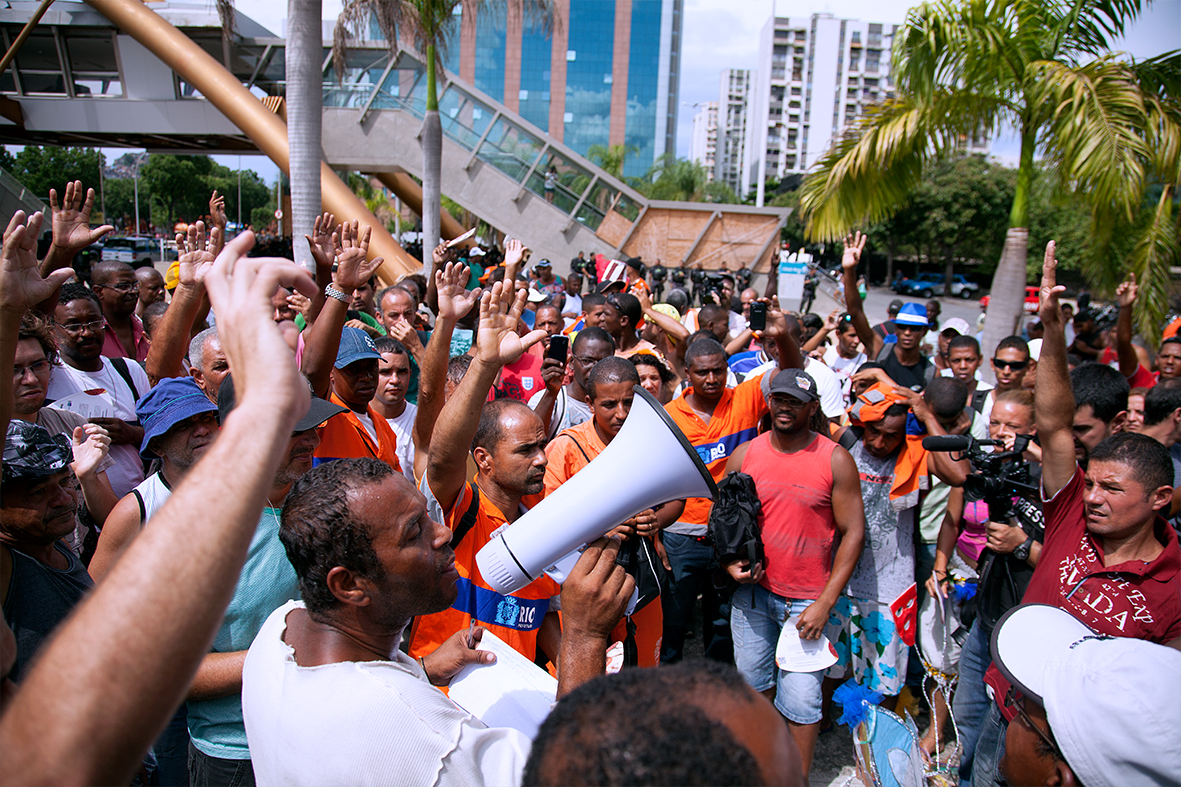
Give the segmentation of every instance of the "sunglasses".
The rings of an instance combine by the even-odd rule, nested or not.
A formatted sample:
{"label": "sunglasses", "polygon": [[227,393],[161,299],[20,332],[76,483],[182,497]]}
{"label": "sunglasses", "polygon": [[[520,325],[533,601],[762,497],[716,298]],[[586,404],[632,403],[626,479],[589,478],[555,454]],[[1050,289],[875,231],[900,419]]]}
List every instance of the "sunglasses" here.
{"label": "sunglasses", "polygon": [[1030,361],[1006,361],[994,358],[992,360],[993,365],[998,368],[1007,368],[1016,371],[1024,370],[1028,365]]}

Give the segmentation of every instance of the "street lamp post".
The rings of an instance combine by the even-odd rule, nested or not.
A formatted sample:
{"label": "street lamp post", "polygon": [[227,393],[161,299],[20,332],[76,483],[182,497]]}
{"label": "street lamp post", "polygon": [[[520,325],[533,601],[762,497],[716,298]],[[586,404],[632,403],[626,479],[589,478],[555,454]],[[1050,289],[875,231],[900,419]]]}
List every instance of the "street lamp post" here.
{"label": "street lamp post", "polygon": [[140,231],[140,220],[138,190],[138,174],[141,161],[143,156],[147,155],[146,151],[135,155],[134,159],[135,163],[134,175],[135,229],[133,234],[138,235]]}

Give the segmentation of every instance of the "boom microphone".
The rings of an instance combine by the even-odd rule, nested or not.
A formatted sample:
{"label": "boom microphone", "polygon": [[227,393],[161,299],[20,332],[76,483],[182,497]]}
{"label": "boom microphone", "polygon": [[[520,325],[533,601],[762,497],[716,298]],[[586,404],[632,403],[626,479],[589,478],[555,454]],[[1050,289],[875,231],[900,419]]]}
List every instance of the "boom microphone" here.
{"label": "boom microphone", "polygon": [[969,435],[931,435],[923,438],[922,447],[928,451],[941,452],[960,452],[967,451],[974,441]]}
{"label": "boom microphone", "polygon": [[614,527],[641,511],[670,501],[693,497],[713,499],[717,486],[702,459],[655,398],[637,384],[632,409],[616,437],[586,467],[486,544],[475,556],[482,578],[498,593],[509,594],[523,588],[564,557],[603,536]]}

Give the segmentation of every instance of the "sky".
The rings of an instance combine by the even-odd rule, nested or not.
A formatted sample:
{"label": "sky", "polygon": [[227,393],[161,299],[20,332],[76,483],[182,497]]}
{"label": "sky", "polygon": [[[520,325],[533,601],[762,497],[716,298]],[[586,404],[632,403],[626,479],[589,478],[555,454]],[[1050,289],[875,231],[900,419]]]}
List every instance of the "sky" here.
{"label": "sky", "polygon": [[[726,68],[755,68],[757,64],[758,34],[773,13],[782,16],[809,16],[814,13],[830,12],[846,18],[877,22],[902,24],[912,3],[905,0],[843,0],[836,2],[821,0],[685,0],[682,45],[682,65],[676,153],[688,157],[695,104],[718,99],[720,71]],[[1115,48],[1126,51],[1138,58],[1151,57],[1181,46],[1181,0],[1156,0]],[[238,10],[280,36],[287,5],[281,0],[235,0]],[[992,154],[1004,163],[1015,164],[1019,146],[1014,134],[1001,134],[993,143]],[[241,156],[243,167],[256,170],[267,182],[273,182],[279,171],[265,156]],[[335,18],[341,6],[340,0],[323,0],[323,17],[330,20]],[[238,167],[238,156],[216,156],[219,163],[234,168]],[[110,149],[105,151],[111,160],[126,151]]]}

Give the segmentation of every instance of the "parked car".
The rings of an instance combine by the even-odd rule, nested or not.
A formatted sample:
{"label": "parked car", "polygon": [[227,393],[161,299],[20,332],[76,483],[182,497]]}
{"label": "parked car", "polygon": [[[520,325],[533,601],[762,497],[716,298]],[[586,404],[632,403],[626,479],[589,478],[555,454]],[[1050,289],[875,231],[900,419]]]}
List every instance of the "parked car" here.
{"label": "parked car", "polygon": [[[901,294],[926,298],[930,298],[937,294],[943,294],[945,286],[945,275],[936,273],[921,273],[913,278],[902,278],[894,287],[895,291]],[[969,299],[979,290],[979,286],[962,275],[954,274],[952,280],[951,295],[965,299]]]}
{"label": "parked car", "polygon": [[126,263],[135,268],[151,266],[162,259],[160,241],[154,238],[134,236],[136,237],[117,237],[106,240],[102,249],[102,261],[117,261]]}
{"label": "parked car", "polygon": [[[1025,297],[1023,305],[1023,311],[1027,313],[1036,313],[1038,309],[1039,297],[1039,288],[1036,286],[1026,286],[1025,291]],[[987,310],[990,299],[989,294],[980,299],[979,304],[982,309]]]}

